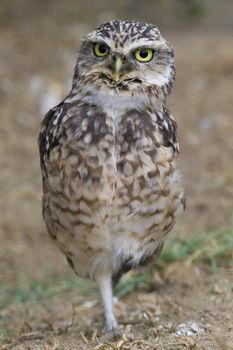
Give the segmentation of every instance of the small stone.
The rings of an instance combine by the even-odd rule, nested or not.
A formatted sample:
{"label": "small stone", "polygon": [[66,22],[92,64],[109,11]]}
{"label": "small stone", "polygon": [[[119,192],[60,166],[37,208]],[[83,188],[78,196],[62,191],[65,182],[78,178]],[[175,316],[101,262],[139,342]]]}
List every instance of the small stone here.
{"label": "small stone", "polygon": [[185,336],[189,337],[194,335],[198,335],[204,333],[204,329],[199,326],[195,321],[188,321],[187,323],[183,323],[178,325],[174,334],[176,336]]}

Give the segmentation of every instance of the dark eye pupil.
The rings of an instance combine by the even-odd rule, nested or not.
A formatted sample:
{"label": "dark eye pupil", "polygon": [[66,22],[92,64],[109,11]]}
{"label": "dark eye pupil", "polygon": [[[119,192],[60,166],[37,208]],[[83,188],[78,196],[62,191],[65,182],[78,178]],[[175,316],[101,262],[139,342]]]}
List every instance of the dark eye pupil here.
{"label": "dark eye pupil", "polygon": [[106,47],[105,45],[101,44],[99,47],[99,52],[102,54],[106,53],[107,48]]}
{"label": "dark eye pupil", "polygon": [[140,57],[142,58],[146,58],[148,55],[148,51],[144,49],[140,51]]}

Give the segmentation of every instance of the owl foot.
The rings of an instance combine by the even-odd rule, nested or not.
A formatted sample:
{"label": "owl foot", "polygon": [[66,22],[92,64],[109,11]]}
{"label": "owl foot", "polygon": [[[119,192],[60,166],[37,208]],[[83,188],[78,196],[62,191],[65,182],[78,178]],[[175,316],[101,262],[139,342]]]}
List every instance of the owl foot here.
{"label": "owl foot", "polygon": [[125,327],[117,324],[114,325],[114,328],[109,329],[109,325],[106,324],[103,331],[103,335],[101,338],[101,340],[105,342],[108,341],[108,342],[117,341],[122,337],[125,331]]}
{"label": "owl foot", "polygon": [[104,329],[105,333],[107,333],[115,331],[119,331],[119,329],[120,329],[118,324],[115,318],[111,319],[108,319],[106,322]]}

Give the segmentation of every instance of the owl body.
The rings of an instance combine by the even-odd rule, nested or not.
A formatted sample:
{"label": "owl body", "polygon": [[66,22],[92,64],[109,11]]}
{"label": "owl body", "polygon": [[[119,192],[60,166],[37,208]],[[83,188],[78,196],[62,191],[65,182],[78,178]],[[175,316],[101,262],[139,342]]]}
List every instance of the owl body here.
{"label": "owl body", "polygon": [[[175,162],[179,150],[176,138],[176,123],[165,106],[166,98],[170,91],[174,74],[173,52],[156,27],[136,22],[120,21],[112,21],[101,26],[87,36],[81,49],[76,68],[71,92],[62,103],[48,112],[42,124],[39,140],[44,191],[43,202],[43,215],[50,235],[67,258],[70,265],[79,276],[96,279],[103,299],[107,329],[111,330],[117,327],[112,306],[112,281],[117,282],[121,274],[135,267],[143,265],[160,254],[166,235],[174,225],[176,216],[184,209],[184,193],[181,178]],[[140,65],[132,59],[132,53],[142,46],[145,54],[145,47],[153,48],[153,53],[157,55],[158,64],[152,65],[154,57],[149,61]],[[106,47],[108,54],[99,57],[95,51],[97,44],[101,55]],[[142,68],[137,72],[136,67]],[[90,64],[91,59],[95,64]]]}

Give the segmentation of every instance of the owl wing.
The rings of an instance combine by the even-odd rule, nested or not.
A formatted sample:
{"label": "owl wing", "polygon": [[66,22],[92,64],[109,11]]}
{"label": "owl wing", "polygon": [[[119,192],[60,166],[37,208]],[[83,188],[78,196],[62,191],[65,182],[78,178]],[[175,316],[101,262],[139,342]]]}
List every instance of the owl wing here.
{"label": "owl wing", "polygon": [[159,114],[157,115],[158,119],[158,123],[161,134],[162,132],[163,138],[163,145],[166,147],[171,147],[176,156],[179,152],[179,146],[177,138],[177,124],[167,108],[165,107],[164,106],[163,113],[161,119]]}
{"label": "owl wing", "polygon": [[61,120],[65,112],[63,100],[61,103],[50,110],[45,116],[41,124],[41,127],[38,139],[40,162],[42,172],[43,182],[44,187],[45,180],[48,174],[48,164],[49,156],[53,148],[59,144],[57,138]]}

